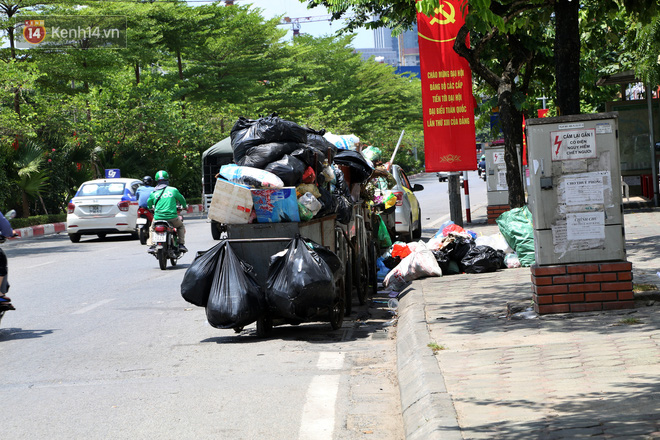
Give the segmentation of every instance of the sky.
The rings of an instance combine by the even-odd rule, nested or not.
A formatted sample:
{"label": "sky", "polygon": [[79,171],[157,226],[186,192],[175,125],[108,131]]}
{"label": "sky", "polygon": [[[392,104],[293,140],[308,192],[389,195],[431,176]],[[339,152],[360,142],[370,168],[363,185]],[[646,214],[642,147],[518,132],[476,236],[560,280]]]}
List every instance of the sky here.
{"label": "sky", "polygon": [[[281,15],[292,18],[317,17],[322,17],[329,14],[325,7],[316,7],[312,9],[307,9],[306,4],[296,0],[234,0],[235,4],[240,5],[252,5],[261,9],[263,17],[269,19]],[[300,23],[300,32],[318,37],[332,34],[342,27],[342,21],[331,23],[328,21],[315,21],[317,22]],[[357,34],[353,42],[354,48],[374,48],[373,30],[361,30]],[[292,39],[292,25],[281,25],[289,30],[286,38]],[[193,5],[203,3],[198,1],[192,1],[189,3]]]}

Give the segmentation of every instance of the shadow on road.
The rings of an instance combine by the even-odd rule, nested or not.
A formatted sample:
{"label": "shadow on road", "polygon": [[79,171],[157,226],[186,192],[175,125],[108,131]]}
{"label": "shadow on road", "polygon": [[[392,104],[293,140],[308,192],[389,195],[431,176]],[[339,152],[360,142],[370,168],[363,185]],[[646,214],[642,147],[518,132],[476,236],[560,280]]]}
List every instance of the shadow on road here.
{"label": "shadow on road", "polygon": [[0,342],[10,340],[39,338],[43,336],[52,334],[54,330],[35,330],[16,328],[0,328]]}

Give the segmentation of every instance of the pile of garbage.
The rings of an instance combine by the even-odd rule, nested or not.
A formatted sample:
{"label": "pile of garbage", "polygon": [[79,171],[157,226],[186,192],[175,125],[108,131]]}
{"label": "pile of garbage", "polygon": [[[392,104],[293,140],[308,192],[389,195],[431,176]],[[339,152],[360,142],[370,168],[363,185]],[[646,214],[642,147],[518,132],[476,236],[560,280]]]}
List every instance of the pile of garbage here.
{"label": "pile of garbage", "polygon": [[514,209],[503,213],[497,220],[500,232],[490,236],[479,236],[474,232],[457,225],[450,221],[442,225],[434,236],[426,243],[422,241],[407,243],[395,242],[377,260],[377,279],[387,288],[398,290],[405,288],[412,280],[429,276],[439,276],[464,273],[473,274],[492,272],[502,269],[531,266],[535,261],[533,235],[533,227],[528,207]]}
{"label": "pile of garbage", "polygon": [[[360,140],[353,135],[340,136],[304,127],[273,115],[254,120],[242,117],[235,123],[230,133],[234,163],[220,167],[218,178],[247,191],[233,203],[225,196],[238,190],[222,185],[216,185],[216,191],[220,193],[217,202],[223,206],[215,211],[220,218],[213,219],[222,223],[258,223],[292,221],[307,221],[313,218],[336,214],[339,222],[349,224],[353,214],[352,207],[360,198],[360,185],[366,182],[373,172],[373,164],[360,153],[351,149]],[[242,213],[239,219],[228,216],[237,210]],[[211,205],[216,201],[215,194]]]}
{"label": "pile of garbage", "polygon": [[[227,240],[223,240],[209,250],[200,253],[187,270],[181,284],[181,295],[188,302],[206,309],[207,322],[215,328],[230,328],[239,329],[254,322],[268,313],[298,322],[302,322],[314,316],[321,309],[330,309],[337,299],[336,283],[344,276],[344,268],[338,257],[326,248],[308,239],[299,236],[292,239],[285,250],[271,257],[265,287],[259,285],[253,268],[238,257]],[[298,269],[304,267],[304,272]]]}

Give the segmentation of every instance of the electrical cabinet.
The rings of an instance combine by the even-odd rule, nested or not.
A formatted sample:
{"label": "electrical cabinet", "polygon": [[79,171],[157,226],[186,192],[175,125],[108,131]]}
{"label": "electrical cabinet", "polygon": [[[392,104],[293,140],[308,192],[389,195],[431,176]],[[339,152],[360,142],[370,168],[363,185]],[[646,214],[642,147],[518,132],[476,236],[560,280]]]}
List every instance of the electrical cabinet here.
{"label": "electrical cabinet", "polygon": [[508,205],[509,202],[508,187],[506,180],[506,167],[504,159],[504,146],[489,146],[484,148],[484,153],[486,157],[486,172],[487,198],[488,206],[501,205]]}
{"label": "electrical cabinet", "polygon": [[625,237],[624,233],[618,129],[618,113],[605,113],[534,119],[527,120],[526,127],[530,176],[528,191],[528,206],[533,216],[536,264],[548,265],[602,261],[625,260]]}

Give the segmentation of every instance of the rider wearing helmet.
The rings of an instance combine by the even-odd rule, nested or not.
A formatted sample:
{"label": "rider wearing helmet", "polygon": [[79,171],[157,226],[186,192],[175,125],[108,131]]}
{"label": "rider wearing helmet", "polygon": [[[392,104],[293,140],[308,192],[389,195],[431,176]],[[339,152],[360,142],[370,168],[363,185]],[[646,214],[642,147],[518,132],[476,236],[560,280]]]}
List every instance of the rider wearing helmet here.
{"label": "rider wearing helmet", "polygon": [[485,181],[486,177],[486,159],[485,155],[482,155],[479,162],[478,163],[478,173]]}
{"label": "rider wearing helmet", "polygon": [[[153,209],[154,215],[154,221],[159,220],[166,220],[176,228],[179,241],[179,249],[185,253],[188,249],[184,246],[185,238],[185,228],[182,220],[179,218],[177,210],[177,201],[184,210],[188,207],[185,199],[175,187],[169,186],[169,176],[166,171],[162,170],[156,173],[155,177],[157,184],[154,190],[150,195],[147,204],[149,209]],[[150,252],[155,250],[152,239],[154,225],[152,223],[149,234],[148,243]]]}
{"label": "rider wearing helmet", "polygon": [[138,199],[138,205],[143,208],[147,208],[147,203],[150,195],[154,189],[154,179],[150,176],[144,176],[142,180],[144,185],[140,186],[136,191],[136,195]]}
{"label": "rider wearing helmet", "polygon": [[[7,264],[7,259],[5,254],[0,248],[0,311],[5,310],[15,310],[14,306],[11,303],[11,299],[5,295],[8,291],[9,287],[7,280],[8,269]],[[9,222],[1,212],[0,214],[0,235],[7,237],[12,237],[15,232],[12,228]]]}

